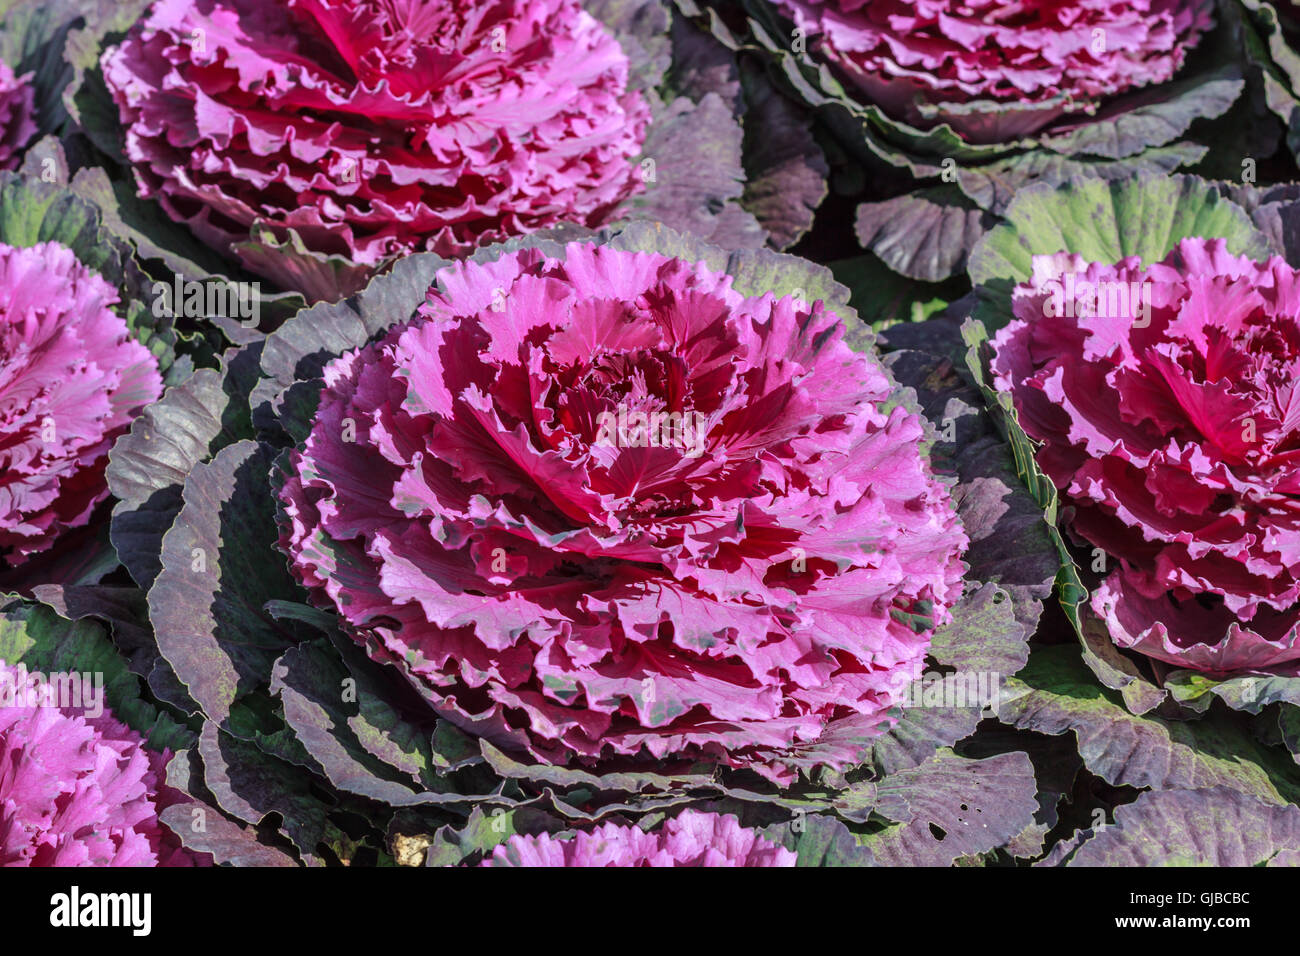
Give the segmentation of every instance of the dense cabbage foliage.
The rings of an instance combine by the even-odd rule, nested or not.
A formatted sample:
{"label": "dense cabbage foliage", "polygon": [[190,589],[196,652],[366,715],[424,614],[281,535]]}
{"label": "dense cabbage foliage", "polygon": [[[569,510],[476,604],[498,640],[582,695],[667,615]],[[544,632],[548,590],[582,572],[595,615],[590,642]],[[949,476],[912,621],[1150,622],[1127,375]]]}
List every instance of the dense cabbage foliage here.
{"label": "dense cabbage foliage", "polygon": [[443,866],[1282,866],[1300,861],[1300,27],[1295,5],[1255,0],[1026,1],[864,0],[0,0],[0,865]]}

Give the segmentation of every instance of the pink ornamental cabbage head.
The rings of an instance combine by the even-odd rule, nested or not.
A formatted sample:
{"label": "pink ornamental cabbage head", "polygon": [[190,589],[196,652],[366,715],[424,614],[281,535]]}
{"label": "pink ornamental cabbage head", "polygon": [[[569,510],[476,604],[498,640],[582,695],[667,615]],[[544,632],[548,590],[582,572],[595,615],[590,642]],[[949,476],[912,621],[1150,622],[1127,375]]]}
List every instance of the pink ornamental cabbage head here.
{"label": "pink ornamental cabbage head", "polygon": [[996,334],[993,366],[997,387],[1011,395],[1026,433],[1044,443],[1038,461],[1074,509],[1073,531],[1118,561],[1092,597],[1092,608],[1105,619],[1116,644],[1175,665],[1214,673],[1264,668],[1300,660],[1300,285],[1296,271],[1279,257],[1261,264],[1228,253],[1222,240],[1185,239],[1162,262],[1144,270],[1135,257],[1107,266],[1067,254],[1035,257],[1032,278],[1015,289],[1012,303],[1017,320]]}
{"label": "pink ornamental cabbage head", "polygon": [[753,830],[743,827],[736,816],[685,810],[651,834],[636,827],[607,823],[589,832],[580,832],[570,840],[559,840],[545,834],[535,836],[515,835],[498,847],[479,865],[505,867],[794,867],[798,855],[761,837]]}
{"label": "pink ornamental cabbage head", "polygon": [[95,506],[109,495],[104,476],[111,445],[129,426],[135,413],[161,395],[162,383],[155,357],[131,337],[125,322],[109,308],[118,301],[117,292],[104,279],[81,264],[70,249],[54,241],[23,248],[0,244],[0,566],[19,564],[32,554],[48,548],[63,531],[87,524]]}
{"label": "pink ornamental cabbage head", "polygon": [[564,221],[597,225],[642,183],[632,159],[640,150],[649,118],[648,103],[628,86],[629,61],[617,42],[576,0],[178,0],[160,0],[119,46],[106,52],[101,62],[126,130],[126,152],[136,169],[140,191],[211,244],[235,251],[248,267],[293,288],[317,281],[285,270],[285,258],[247,243],[251,227],[268,229],[282,242],[293,229],[308,251],[345,257],[357,266],[340,288],[303,288],[314,299],[354,291],[375,267],[393,257],[424,249],[449,257]]}
{"label": "pink ornamental cabbage head", "polygon": [[191,855],[157,819],[160,811],[187,798],[163,782],[168,755],[146,750],[141,737],[105,712],[96,718],[57,704],[54,685],[39,681],[22,667],[11,667],[0,659],[0,810],[0,866],[182,866],[211,865],[208,854]]}
{"label": "pink ornamental cabbage head", "polygon": [[32,73],[17,77],[9,65],[0,59],[0,170],[12,170],[19,165],[21,151],[36,132],[34,91],[30,83]]}
{"label": "pink ornamental cabbage head", "polygon": [[331,602],[376,658],[397,664],[443,717],[469,731],[551,763],[633,756],[701,758],[781,776],[768,758],[818,738],[837,717],[880,726],[922,665],[931,633],[960,594],[964,538],[945,487],[932,477],[920,451],[922,423],[903,407],[888,407],[892,384],[877,364],[844,345],[839,320],[819,303],[739,295],[728,276],[663,255],[573,243],[555,260],[534,249],[445,268],[416,321],[328,365],[316,421],[283,486],[283,543],[298,579]]}
{"label": "pink ornamental cabbage head", "polygon": [[1140,87],[1172,79],[1201,35],[1212,26],[1212,0],[1031,0],[1010,4],[1002,0],[775,0],[814,44],[815,51],[889,114],[923,128],[946,122],[972,142],[996,142],[1032,134],[1063,114],[1094,111],[1104,99]]}

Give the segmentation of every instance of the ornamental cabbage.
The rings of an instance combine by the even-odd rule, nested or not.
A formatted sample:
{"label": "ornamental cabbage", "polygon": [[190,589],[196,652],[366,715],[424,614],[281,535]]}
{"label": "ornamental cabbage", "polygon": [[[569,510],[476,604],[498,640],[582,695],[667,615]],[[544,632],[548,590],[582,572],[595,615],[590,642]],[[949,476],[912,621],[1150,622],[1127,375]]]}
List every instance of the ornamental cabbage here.
{"label": "ornamental cabbage", "polygon": [[161,395],[162,381],[154,355],[132,338],[126,324],[112,309],[119,294],[106,280],[80,263],[70,249],[52,240],[22,249],[0,243],[0,465],[0,564],[16,565],[49,546],[66,530],[87,524],[96,505],[109,495],[104,475],[112,442],[127,429],[136,413]]}
{"label": "ornamental cabbage", "polygon": [[1163,261],[1144,269],[1136,256],[1112,265],[1087,262],[1079,255],[1035,256],[1031,280],[1017,286],[1012,299],[1016,320],[995,335],[993,369],[997,388],[1010,394],[1027,435],[1044,443],[1038,461],[1074,510],[1069,524],[1077,536],[1118,561],[1092,595],[1092,609],[1104,619],[1116,644],[1178,666],[1219,673],[1270,667],[1300,659],[1300,320],[1298,272],[1278,256],[1261,263],[1228,253],[1224,240],[1183,239]]}
{"label": "ornamental cabbage", "polygon": [[164,783],[167,755],[146,749],[142,738],[105,711],[94,718],[57,700],[56,686],[0,659],[0,802],[0,866],[180,866],[211,865],[208,855],[192,856],[157,818],[162,810],[187,798]]}
{"label": "ornamental cabbage", "polygon": [[[117,104],[141,193],[210,244],[237,254],[247,267],[318,299],[356,290],[376,267],[393,257],[424,249],[448,256],[565,221],[596,225],[643,184],[631,159],[641,150],[650,107],[628,84],[629,60],[610,33],[575,0],[400,0],[201,0],[159,0],[122,43],[102,55],[103,74]],[[260,242],[247,242],[251,229],[268,231],[276,241],[347,261],[339,288],[326,276],[306,280]]]}
{"label": "ornamental cabbage", "polygon": [[946,487],[932,476],[921,451],[922,421],[895,401],[895,387],[877,363],[844,345],[842,323],[820,303],[737,294],[728,275],[665,255],[571,243],[554,258],[535,248],[443,268],[416,319],[329,363],[311,435],[291,456],[282,487],[281,541],[297,578],[340,617],[374,658],[398,666],[436,712],[460,728],[543,762],[686,758],[754,768],[780,779],[779,753],[818,740],[831,722],[844,717],[885,729],[908,684],[919,675],[932,632],[960,596],[965,540]]}
{"label": "ornamental cabbage", "polygon": [[816,50],[869,99],[897,118],[924,128],[944,121],[973,142],[997,142],[1031,134],[1065,114],[1094,112],[1105,99],[1135,88],[1170,81],[1212,22],[1212,4],[1203,0],[1139,0],[1135,2],[1033,2],[1010,5],[997,0],[780,0],[779,5],[816,44]]}

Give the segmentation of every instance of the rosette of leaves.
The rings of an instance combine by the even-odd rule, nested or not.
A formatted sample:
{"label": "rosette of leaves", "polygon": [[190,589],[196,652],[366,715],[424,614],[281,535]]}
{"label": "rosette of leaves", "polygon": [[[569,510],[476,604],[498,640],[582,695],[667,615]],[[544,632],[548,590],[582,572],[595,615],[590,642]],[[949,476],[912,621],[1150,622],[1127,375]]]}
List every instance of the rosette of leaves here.
{"label": "rosette of leaves", "polygon": [[[824,193],[825,166],[802,118],[762,87],[752,94],[752,130],[745,132],[737,115],[744,105],[739,73],[702,48],[707,39],[677,17],[663,0],[590,0],[580,6],[564,2],[558,14],[592,16],[618,49],[603,57],[625,58],[626,94],[637,115],[627,119],[627,136],[640,129],[635,155],[602,159],[628,187],[592,208],[570,209],[578,188],[564,185],[573,172],[561,169],[541,183],[519,183],[514,205],[461,224],[438,225],[421,234],[417,216],[392,211],[451,203],[450,191],[490,205],[491,178],[453,190],[430,186],[419,199],[420,164],[444,163],[457,135],[476,151],[474,122],[459,119],[432,155],[409,153],[406,171],[382,172],[399,158],[324,140],[318,169],[294,158],[295,170],[317,184],[286,199],[269,185],[255,197],[240,183],[239,199],[215,198],[219,216],[189,199],[170,201],[171,185],[155,187],[156,198],[143,199],[126,153],[127,132],[104,76],[103,59],[151,14],[149,2],[134,0],[110,8],[70,38],[66,54],[77,75],[65,98],[78,127],[98,148],[99,158],[80,185],[115,212],[144,257],[158,258],[186,280],[220,277],[261,282],[267,295],[277,290],[285,299],[268,303],[274,318],[263,325],[268,329],[306,301],[335,300],[358,289],[402,254],[426,249],[459,256],[475,247],[473,229],[485,230],[483,243],[568,222],[587,226],[629,218],[655,220],[708,237],[729,249],[790,244],[809,227],[813,208]],[[489,23],[469,18],[465,42],[491,59],[503,56]],[[485,156],[464,166],[473,177],[481,167],[510,180],[528,165]],[[375,189],[392,193],[356,200],[356,229],[349,225],[357,177],[374,177]],[[619,129],[570,130],[564,142],[603,141]],[[374,119],[364,102],[349,107],[359,136]],[[226,50],[218,31],[211,31],[214,54],[234,62],[240,55],[238,44]],[[329,223],[309,230],[298,221],[319,203]],[[523,154],[554,133],[522,134],[516,152]],[[420,107],[408,96],[385,107],[396,117]],[[360,163],[358,174],[339,170],[339,149]],[[517,112],[488,100],[507,124],[520,124]],[[419,18],[421,3],[394,8],[394,17]],[[405,55],[396,40],[388,61],[397,70]],[[479,82],[471,72],[447,81],[470,87]],[[292,118],[311,125],[313,113],[295,106]],[[246,202],[261,217],[251,221],[234,207]],[[506,3],[501,9],[517,20],[525,7]],[[588,122],[565,106],[566,124]],[[385,215],[392,219],[387,232],[370,222]],[[187,35],[172,46],[172,56],[191,42]],[[256,167],[252,153],[232,161]],[[326,66],[348,55],[334,51]],[[157,133],[145,123],[141,137]],[[546,169],[560,160],[543,157]],[[581,89],[591,76],[573,80]],[[201,150],[222,150],[210,141]],[[376,42],[368,33],[357,42]],[[772,135],[758,136],[760,124]]]}
{"label": "rosette of leaves", "polygon": [[[1141,858],[1148,835],[1180,826],[1201,806],[1251,822],[1241,844],[1207,842],[1188,852],[1205,861],[1248,858],[1260,863],[1286,848],[1265,839],[1251,843],[1253,832],[1270,827],[1276,808],[1295,801],[1296,767],[1281,744],[1295,754],[1296,702],[1289,668],[1266,668],[1235,674],[1209,673],[1169,664],[1119,648],[1088,602],[1088,588],[1095,588],[1115,559],[1068,531],[1073,515],[1036,461],[1037,445],[1026,436],[1009,395],[995,391],[987,365],[990,337],[1012,320],[1011,289],[1030,277],[1033,255],[1077,254],[1083,261],[1110,263],[1135,255],[1144,263],[1160,262],[1182,239],[1221,239],[1227,253],[1259,259],[1295,253],[1285,225],[1294,217],[1292,187],[1261,190],[1213,185],[1193,177],[1142,174],[1119,182],[1080,176],[1058,190],[1043,184],[1025,189],[971,255],[972,294],[949,309],[941,324],[950,331],[960,323],[970,373],[1013,454],[1017,472],[1045,513],[1061,560],[1056,596],[1079,646],[1050,631],[1039,632],[1025,670],[1015,677],[998,718],[1018,731],[1054,737],[1073,733],[1082,765],[1092,783],[1087,794],[1075,794],[1074,836],[1042,860],[1082,865],[1089,859]],[[1171,863],[1187,841],[1182,836],[1168,845]],[[1086,854],[1079,844],[1099,840]]]}
{"label": "rosette of leaves", "polygon": [[[1173,44],[1183,65],[1166,82],[1133,75],[1131,89],[1085,103],[1055,102],[1057,116],[1029,132],[1017,132],[1015,117],[1041,114],[1044,103],[1015,101],[1004,89],[1000,99],[981,100],[978,93],[963,94],[969,101],[924,108],[925,118],[906,119],[866,94],[842,68],[818,52],[818,37],[797,26],[770,0],[739,0],[719,5],[683,4],[729,48],[765,53],[773,79],[786,94],[811,108],[833,137],[831,182],[839,200],[827,209],[857,202],[855,221],[836,225],[853,231],[863,252],[835,263],[837,277],[865,293],[857,306],[873,322],[923,319],[963,294],[966,260],[982,235],[997,222],[1020,189],[1037,182],[1059,185],[1076,175],[1092,173],[1115,181],[1142,169],[1159,173],[1223,162],[1222,175],[1239,175],[1243,158],[1271,156],[1279,130],[1263,108],[1260,89],[1247,87],[1241,10],[1233,3],[1212,4],[1216,27],[1201,34],[1193,50],[1183,41]],[[1210,152],[1210,145],[1227,139],[1240,144],[1241,155]],[[844,30],[865,6],[849,4]],[[977,136],[956,131],[973,123],[983,131]],[[925,72],[920,59],[899,71]],[[980,43],[997,24],[979,25]],[[1061,49],[1079,47],[1076,34]],[[1059,27],[1065,37],[1071,29],[1066,18]],[[1035,32],[1035,43],[1051,30]]]}
{"label": "rosette of leaves", "polygon": [[[312,429],[325,366],[339,355],[373,342],[413,317],[443,260],[425,253],[404,259],[355,297],[307,309],[267,339],[228,354],[220,370],[202,369],[167,394],[115,448],[108,478],[119,500],[111,533],[123,562],[147,595],[158,656],[150,684],[202,724],[198,747],[188,756],[193,785],[248,827],[279,827],[308,863],[382,844],[385,856],[403,862],[458,862],[515,832],[539,832],[619,818],[653,826],[655,814],[698,801],[723,802],[809,861],[826,863],[979,861],[1036,824],[1035,767],[1016,746],[987,746],[975,757],[962,752],[980,720],[981,701],[904,711],[887,735],[850,721],[788,757],[794,783],[780,787],[751,771],[667,759],[656,765],[614,760],[580,768],[542,762],[505,750],[435,717],[394,665],[378,663],[291,577],[279,552],[275,497],[290,452]],[[961,515],[975,541],[965,595],[932,642],[933,669],[1018,671],[1058,563],[1045,522],[982,423],[968,386],[962,399],[924,398],[950,410],[957,430],[948,457],[971,463],[945,465]],[[846,303],[847,293],[819,266],[761,250],[732,254],[649,223],[603,230],[586,241],[619,249],[656,251],[727,272],[741,294],[788,293],[827,303],[850,327],[850,341],[869,348],[870,337]],[[486,263],[512,249],[564,250],[551,240],[535,237],[477,254]],[[939,393],[952,387],[952,367],[924,369],[924,355],[916,365]],[[846,772],[825,772],[820,748],[853,756]],[[435,844],[464,848],[462,855],[423,852]]]}
{"label": "rosette of leaves", "polygon": [[[30,76],[35,132],[25,144],[21,172],[40,182],[65,187],[98,208],[104,226],[138,253],[139,266],[151,277],[173,288],[177,274],[184,280],[225,280],[223,260],[185,234],[169,232],[155,210],[139,210],[123,200],[132,194],[124,188],[128,177],[108,174],[111,166],[69,114],[63,96],[79,77],[69,54],[86,44],[87,26],[119,14],[119,6],[109,0],[10,0],[0,5],[0,58],[20,76]],[[167,308],[172,315],[213,320],[222,332],[208,331],[214,345],[247,340],[249,332],[240,325],[246,317],[221,304],[210,310],[206,294],[200,307],[194,298],[187,310],[181,302]],[[259,306],[273,316],[295,309],[302,302],[283,304],[278,296],[258,294]],[[152,305],[160,299],[149,285],[142,282],[140,298]],[[236,273],[230,279],[250,279]]]}
{"label": "rosette of leaves", "polygon": [[[184,342],[171,317],[155,315],[149,304],[149,279],[137,265],[128,246],[105,229],[99,210],[67,189],[26,175],[0,172],[0,242],[20,250],[47,243],[69,249],[79,266],[105,281],[116,292],[117,301],[108,308],[123,321],[131,336],[152,354],[165,383],[186,377],[194,364],[187,352],[199,351]],[[38,584],[56,582],[73,584],[97,582],[117,566],[116,556],[107,541],[106,505],[102,516],[68,532],[55,546],[10,569],[0,563],[0,587],[27,592]]]}

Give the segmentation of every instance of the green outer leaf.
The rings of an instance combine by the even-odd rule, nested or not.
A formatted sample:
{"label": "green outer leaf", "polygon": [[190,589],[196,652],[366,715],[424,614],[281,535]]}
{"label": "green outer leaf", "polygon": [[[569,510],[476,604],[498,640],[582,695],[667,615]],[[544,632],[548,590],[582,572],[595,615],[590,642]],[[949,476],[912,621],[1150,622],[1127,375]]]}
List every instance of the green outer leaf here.
{"label": "green outer leaf", "polygon": [[201,242],[186,228],[167,217],[154,201],[139,199],[133,177],[126,175],[110,178],[106,169],[98,166],[86,166],[75,172],[69,189],[101,210],[108,230],[132,245],[142,260],[157,260],[187,281],[200,281],[210,277],[225,281],[228,274],[236,274],[241,281],[249,277],[236,271],[225,259]]}
{"label": "green outer leaf", "polygon": [[1116,159],[1134,156],[1151,147],[1171,143],[1186,132],[1196,119],[1222,116],[1238,101],[1245,87],[1239,64],[1227,64],[1208,76],[1184,77],[1157,87],[1135,92],[1122,110],[1111,108],[1099,111],[1095,121],[1065,133],[1045,137],[1042,142],[1043,147],[1067,155],[1082,153]]}
{"label": "green outer leaf", "polygon": [[181,718],[198,713],[198,707],[186,692],[168,663],[160,654],[147,615],[147,602],[145,593],[137,588],[97,585],[85,586],[51,585],[38,586],[32,589],[35,597],[55,610],[63,618],[75,621],[91,616],[110,626],[113,643],[127,658],[127,666],[134,673],[144,678],[149,689],[157,700],[171,706]]}
{"label": "green outer leaf", "polygon": [[876,255],[864,254],[827,263],[836,281],[850,289],[852,306],[864,322],[878,332],[900,323],[918,323],[931,317],[961,295],[965,285],[963,276],[940,284],[920,283],[906,279],[890,269]]}
{"label": "green outer leaf", "polygon": [[[1014,638],[1018,644],[1037,627],[1043,600],[1050,593],[1060,562],[1039,502],[1033,498],[1016,473],[1014,460],[998,434],[993,418],[985,411],[983,396],[959,372],[966,351],[955,323],[946,318],[925,323],[895,328],[887,332],[885,363],[897,381],[916,391],[918,409],[935,432],[930,455],[935,472],[954,482],[952,494],[970,545],[965,554],[967,593],[962,603],[970,600],[977,584],[995,583],[1012,597],[1010,610],[1023,631]],[[952,642],[969,645],[970,640],[953,631]],[[954,613],[966,613],[959,604]]]}
{"label": "green outer leaf", "polygon": [[[375,757],[407,774],[419,786],[436,791],[446,787],[441,776],[456,770],[485,763],[475,741],[444,720],[436,719],[419,721],[401,711],[397,705],[395,687],[409,691],[404,678],[388,667],[375,664],[364,655],[352,640],[335,628],[329,633],[348,671],[355,682],[358,712],[347,721],[359,744]],[[415,714],[424,714],[424,705],[418,702]]]}
{"label": "green outer leaf", "polygon": [[[366,719],[366,709],[359,714],[343,697],[353,689],[359,698],[371,695],[371,687],[347,682],[355,679],[327,642],[317,641],[290,648],[274,665],[269,689],[282,700],[286,721],[331,783],[337,788],[393,806],[466,802],[487,797],[461,794],[446,780],[432,773],[427,736],[422,744],[410,745],[418,736],[416,729],[405,724],[390,710],[384,722],[389,726],[380,726]],[[420,790],[413,788],[413,776],[372,753],[372,747],[415,768]],[[373,700],[369,713],[373,716],[382,702]],[[369,738],[365,747],[359,735]]]}
{"label": "green outer leaf", "polygon": [[861,842],[858,837],[841,822],[833,817],[819,814],[806,814],[792,822],[769,825],[761,830],[762,836],[797,853],[799,867],[868,867],[877,865],[870,848]]}
{"label": "green outer leaf", "polygon": [[1190,176],[1161,176],[1145,173],[1111,184],[1099,178],[1075,178],[1059,189],[1041,183],[1021,190],[1004,215],[1005,222],[991,230],[972,252],[968,269],[972,284],[979,285],[1002,279],[1025,281],[1030,275],[1032,255],[1071,252],[1095,262],[1113,263],[1133,255],[1148,264],[1162,260],[1178,241],[1186,237],[1223,238],[1235,254],[1266,258],[1269,246],[1244,211],[1224,198],[1208,183]]}
{"label": "green outer leaf", "polygon": [[[337,614],[332,611],[319,609],[303,603],[276,599],[267,602],[263,609],[277,621],[286,620],[297,621],[308,625],[324,634],[331,635],[337,632],[340,626]],[[277,459],[276,468],[280,468],[281,460]]]}
{"label": "green outer leaf", "polygon": [[1287,145],[1293,154],[1300,155],[1300,78],[1300,57],[1288,42],[1274,4],[1255,0],[1239,0],[1246,14],[1243,30],[1242,43],[1248,58],[1258,66],[1266,104],[1281,120],[1287,131]]}
{"label": "green outer leaf", "polygon": [[1283,745],[1289,751],[1295,763],[1300,764],[1300,707],[1284,704],[1279,707],[1277,718],[1277,730]]}
{"label": "green outer leaf", "polygon": [[1300,773],[1276,751],[1264,747],[1226,714],[1220,718],[1186,722],[1131,715],[1112,692],[1098,685],[1080,659],[1079,649],[1068,644],[1036,648],[1027,667],[1007,682],[998,718],[1011,726],[1053,735],[1074,731],[1085,766],[1110,784],[1159,789],[1195,789],[1225,785],[1274,805],[1300,800]]}
{"label": "green outer leaf", "polygon": [[958,170],[956,182],[964,193],[983,208],[1002,216],[1021,190],[1040,183],[1059,188],[1075,177],[1094,177],[1109,182],[1122,181],[1143,172],[1164,176],[1200,163],[1209,152],[1209,147],[1195,143],[1178,143],[1150,149],[1121,162],[1078,156],[1066,156],[1047,150],[1033,150],[993,160],[985,165],[963,167]]}
{"label": "green outer leaf", "polygon": [[255,745],[218,730],[214,721],[205,724],[198,743],[198,753],[202,760],[203,781],[222,810],[252,825],[262,824],[271,814],[278,814],[282,821],[281,828],[309,864],[321,865],[316,848],[323,835],[330,806],[315,792],[313,777],[298,767],[270,755]]}
{"label": "green outer leaf", "polygon": [[99,273],[113,285],[120,287],[124,276],[128,255],[124,245],[102,235],[98,209],[61,186],[23,177],[9,172],[0,172],[0,241],[19,247],[30,247],[42,242],[55,241],[70,248],[82,264]]}
{"label": "green outer leaf", "polygon": [[[529,808],[494,808],[489,815],[476,806],[462,826],[448,825],[441,827],[425,840],[423,866],[452,866],[467,865],[466,861],[477,861],[516,834],[531,835],[546,832],[555,833],[561,826],[560,822]],[[390,827],[389,842],[396,850],[401,834]]]}
{"label": "green outer leaf", "polygon": [[93,0],[3,0],[0,4],[0,57],[18,76],[33,73],[35,117],[38,129],[36,136],[58,132],[69,120],[62,102],[63,90],[72,78],[72,69],[63,58],[64,44],[69,30],[83,22],[83,15],[96,9]]}
{"label": "green outer leaf", "polygon": [[[288,851],[272,844],[273,837],[230,818],[217,809],[217,800],[204,781],[204,767],[197,746],[173,755],[165,770],[167,785],[191,796],[201,806],[191,803],[174,805],[160,814],[160,820],[191,850],[212,853],[217,865],[290,867],[300,865]],[[287,837],[275,842],[288,843]]]}
{"label": "green outer leaf", "polygon": [[1017,623],[1008,593],[995,584],[987,583],[978,586],[953,609],[954,620],[936,631],[931,643],[930,654],[941,665],[953,667],[963,672],[980,672],[1008,676],[1018,672],[1028,661],[1027,629]]}
{"label": "green outer leaf", "polygon": [[71,118],[99,149],[121,162],[123,136],[116,108],[105,85],[98,59],[105,48],[120,41],[151,4],[148,0],[94,0],[95,12],[88,16],[85,27],[70,32],[65,47],[65,57],[74,70],[73,78],[63,94],[64,103]]}
{"label": "green outer leaf", "polygon": [[1237,675],[1224,679],[1217,679],[1205,673],[1188,670],[1173,670],[1162,679],[1162,687],[1167,688],[1173,698],[1198,713],[1204,713],[1215,698],[1223,701],[1229,708],[1257,715],[1269,705],[1279,702],[1300,706],[1300,676],[1262,673]]}
{"label": "green outer leaf", "polygon": [[128,668],[138,676],[147,677],[151,668],[151,658],[157,655],[147,617],[147,606],[144,593],[137,588],[96,585],[73,585],[49,584],[33,587],[33,596],[43,604],[51,608],[64,620],[75,621],[92,618],[107,626],[113,644],[123,655]]}

